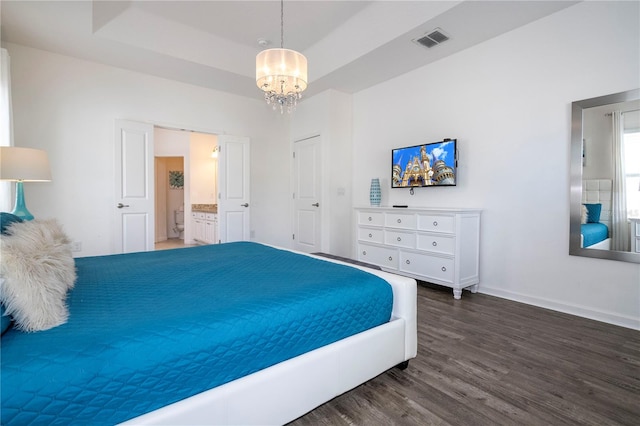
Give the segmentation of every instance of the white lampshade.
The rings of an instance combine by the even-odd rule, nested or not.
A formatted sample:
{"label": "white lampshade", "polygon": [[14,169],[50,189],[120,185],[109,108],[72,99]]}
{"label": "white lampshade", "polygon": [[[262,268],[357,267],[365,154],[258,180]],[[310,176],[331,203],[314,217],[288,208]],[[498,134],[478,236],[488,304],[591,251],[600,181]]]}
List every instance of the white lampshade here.
{"label": "white lampshade", "polygon": [[259,88],[266,92],[274,92],[279,95],[295,94],[299,94],[307,88],[307,60],[305,56],[298,52],[293,50],[280,48],[262,50],[256,57],[256,83]]}
{"label": "white lampshade", "polygon": [[29,148],[15,147],[0,147],[0,180],[35,182],[42,182],[51,181],[51,173],[47,153],[42,150]]}

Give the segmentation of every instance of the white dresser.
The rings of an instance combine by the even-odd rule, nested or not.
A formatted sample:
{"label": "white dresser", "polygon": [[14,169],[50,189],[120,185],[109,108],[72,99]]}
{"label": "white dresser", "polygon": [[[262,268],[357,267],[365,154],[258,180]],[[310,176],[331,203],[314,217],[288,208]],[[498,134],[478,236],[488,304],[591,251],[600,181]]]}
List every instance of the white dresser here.
{"label": "white dresser", "polygon": [[479,235],[481,209],[442,209],[370,207],[356,209],[356,222],[357,236],[356,247],[358,260],[380,266],[386,271],[453,288],[454,298],[459,299],[463,289],[469,287],[469,291],[476,292],[479,281]]}
{"label": "white dresser", "polygon": [[630,218],[630,239],[631,237],[630,246],[630,251],[633,253],[640,253],[640,218]]}

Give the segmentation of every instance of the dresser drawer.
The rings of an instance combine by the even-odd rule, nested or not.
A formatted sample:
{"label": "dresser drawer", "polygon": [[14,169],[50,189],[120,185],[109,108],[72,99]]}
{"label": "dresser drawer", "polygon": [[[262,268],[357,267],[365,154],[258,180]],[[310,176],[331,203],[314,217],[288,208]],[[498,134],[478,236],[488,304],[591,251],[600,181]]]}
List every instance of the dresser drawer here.
{"label": "dresser drawer", "polygon": [[384,268],[397,270],[398,266],[398,250],[393,248],[359,244],[358,247],[358,260],[380,266]]}
{"label": "dresser drawer", "polygon": [[216,220],[216,216],[218,216],[214,213],[206,213],[205,216],[205,220],[212,221]]}
{"label": "dresser drawer", "polygon": [[192,212],[192,217],[196,219],[205,219],[205,213],[203,212]]}
{"label": "dresser drawer", "polygon": [[384,239],[383,234],[383,230],[380,228],[358,228],[358,240],[379,243],[383,243]]}
{"label": "dresser drawer", "polygon": [[418,215],[418,223],[417,230],[438,232],[449,233],[454,233],[455,227],[455,217],[451,215]]}
{"label": "dresser drawer", "polygon": [[359,211],[358,214],[358,224],[364,225],[381,226],[384,224],[384,214],[381,212]]}
{"label": "dresser drawer", "polygon": [[385,219],[384,223],[386,227],[398,228],[405,229],[416,229],[416,217],[414,214],[404,213],[388,213],[385,215]]}
{"label": "dresser drawer", "polygon": [[408,273],[423,276],[428,282],[430,278],[447,283],[453,283],[454,277],[454,259],[409,252],[401,252],[400,257],[399,270]]}
{"label": "dresser drawer", "polygon": [[416,241],[416,237],[415,233],[398,231],[390,230],[384,230],[384,243],[390,245],[401,247],[411,248],[415,248]]}
{"label": "dresser drawer", "polygon": [[455,252],[455,238],[452,236],[433,234],[418,234],[416,247],[417,249],[435,253],[440,253],[449,255],[453,255]]}

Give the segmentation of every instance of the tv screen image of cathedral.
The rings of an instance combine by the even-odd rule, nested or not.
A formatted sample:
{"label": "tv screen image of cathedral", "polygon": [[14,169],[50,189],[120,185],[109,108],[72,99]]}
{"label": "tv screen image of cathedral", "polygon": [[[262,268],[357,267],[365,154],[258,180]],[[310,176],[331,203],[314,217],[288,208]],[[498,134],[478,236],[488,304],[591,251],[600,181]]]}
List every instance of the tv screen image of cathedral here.
{"label": "tv screen image of cathedral", "polygon": [[392,188],[435,186],[456,186],[456,140],[449,140],[440,142],[395,149],[392,152]]}

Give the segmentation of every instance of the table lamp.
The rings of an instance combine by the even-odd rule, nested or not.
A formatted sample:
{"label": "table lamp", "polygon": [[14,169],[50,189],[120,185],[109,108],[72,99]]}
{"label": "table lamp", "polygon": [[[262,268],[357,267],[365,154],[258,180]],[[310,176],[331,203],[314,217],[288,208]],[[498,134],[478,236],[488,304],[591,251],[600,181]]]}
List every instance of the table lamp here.
{"label": "table lamp", "polygon": [[42,182],[51,181],[51,175],[47,153],[42,150],[29,148],[15,147],[6,147],[0,147],[0,180],[16,181],[16,196],[14,209],[11,213],[25,220],[32,220],[34,217],[26,208],[24,197],[23,182]]}

